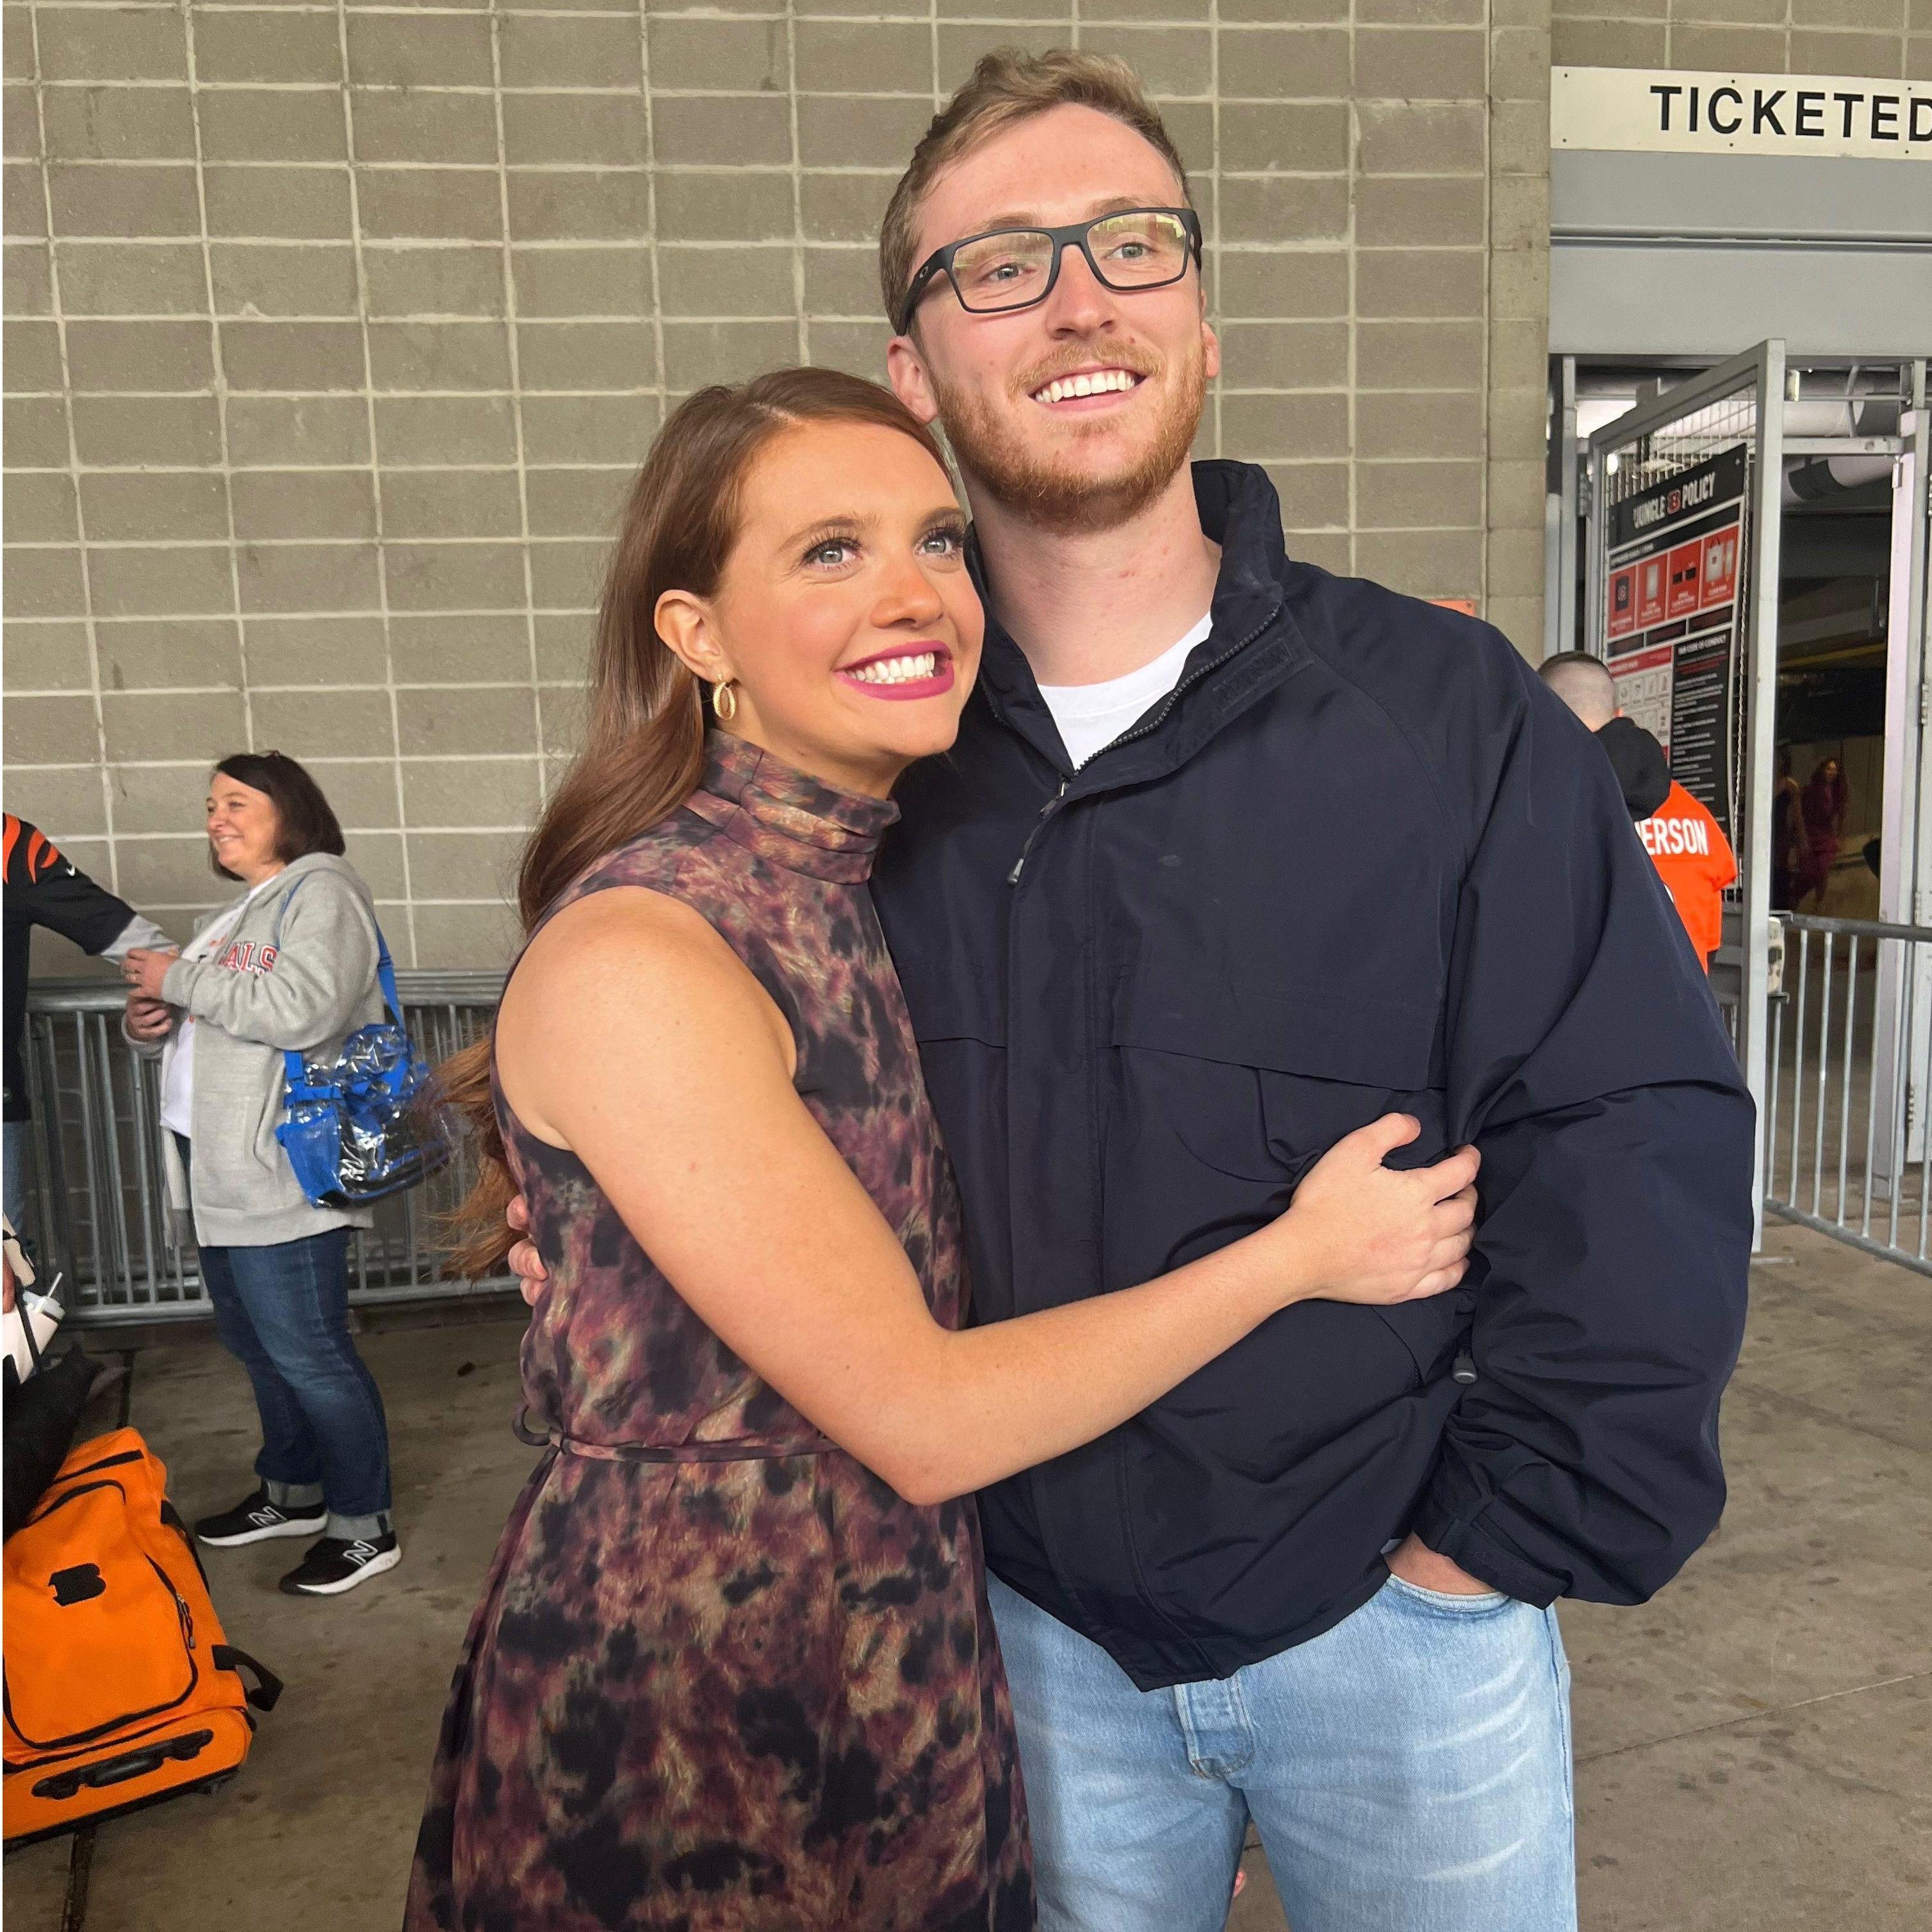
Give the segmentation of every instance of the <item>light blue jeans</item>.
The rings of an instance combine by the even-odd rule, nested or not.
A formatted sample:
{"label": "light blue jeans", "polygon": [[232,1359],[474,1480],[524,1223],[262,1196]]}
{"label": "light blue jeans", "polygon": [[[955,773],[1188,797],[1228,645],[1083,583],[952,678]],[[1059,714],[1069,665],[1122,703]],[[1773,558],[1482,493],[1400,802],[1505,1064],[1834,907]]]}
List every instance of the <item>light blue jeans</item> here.
{"label": "light blue jeans", "polygon": [[1497,1595],[1447,1597],[1392,1579],[1368,1604],[1324,1635],[1220,1680],[1142,1694],[1102,1649],[989,1576],[989,1591],[1012,1697],[1034,1840],[1041,1932],[1222,1932],[1247,1823],[1256,1825],[1292,1932],[1574,1932],[1576,1918],[1567,1665],[1554,1614]]}

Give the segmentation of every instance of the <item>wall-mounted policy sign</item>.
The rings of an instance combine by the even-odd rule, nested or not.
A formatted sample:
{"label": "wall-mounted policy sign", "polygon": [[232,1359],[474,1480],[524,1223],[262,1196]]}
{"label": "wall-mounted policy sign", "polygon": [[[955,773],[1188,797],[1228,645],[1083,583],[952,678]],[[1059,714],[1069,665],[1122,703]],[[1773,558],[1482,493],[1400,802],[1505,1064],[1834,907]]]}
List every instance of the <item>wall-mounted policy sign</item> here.
{"label": "wall-mounted policy sign", "polygon": [[1932,84],[1859,77],[1558,67],[1552,73],[1551,140],[1556,148],[1932,160]]}

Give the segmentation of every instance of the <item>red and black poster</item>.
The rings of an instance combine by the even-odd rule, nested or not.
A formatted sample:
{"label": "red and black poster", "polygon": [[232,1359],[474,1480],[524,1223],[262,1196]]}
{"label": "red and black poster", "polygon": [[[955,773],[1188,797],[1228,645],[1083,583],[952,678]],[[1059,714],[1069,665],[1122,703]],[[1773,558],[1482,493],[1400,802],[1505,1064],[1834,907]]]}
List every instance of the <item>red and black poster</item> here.
{"label": "red and black poster", "polygon": [[1738,652],[1747,452],[1742,448],[1727,452],[1610,508],[1605,586],[1607,658],[1622,709],[1661,742],[1676,778],[1712,812],[1730,837],[1733,818],[1728,742]]}

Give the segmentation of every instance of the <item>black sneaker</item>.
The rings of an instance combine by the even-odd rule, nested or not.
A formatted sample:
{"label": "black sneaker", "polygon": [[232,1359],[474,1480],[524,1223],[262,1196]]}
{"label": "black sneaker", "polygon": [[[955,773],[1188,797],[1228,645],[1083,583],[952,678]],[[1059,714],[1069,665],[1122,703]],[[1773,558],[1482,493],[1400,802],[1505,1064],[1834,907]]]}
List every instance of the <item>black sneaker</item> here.
{"label": "black sneaker", "polygon": [[340,1594],[353,1588],[368,1579],[396,1566],[401,1555],[398,1537],[392,1530],[377,1538],[351,1540],[324,1536],[315,1544],[299,1566],[281,1580],[280,1587],[285,1594],[317,1596]]}
{"label": "black sneaker", "polygon": [[313,1535],[326,1526],[328,1514],[324,1504],[281,1506],[272,1502],[265,1484],[251,1496],[227,1511],[198,1520],[194,1532],[200,1542],[216,1547],[238,1546],[273,1538]]}

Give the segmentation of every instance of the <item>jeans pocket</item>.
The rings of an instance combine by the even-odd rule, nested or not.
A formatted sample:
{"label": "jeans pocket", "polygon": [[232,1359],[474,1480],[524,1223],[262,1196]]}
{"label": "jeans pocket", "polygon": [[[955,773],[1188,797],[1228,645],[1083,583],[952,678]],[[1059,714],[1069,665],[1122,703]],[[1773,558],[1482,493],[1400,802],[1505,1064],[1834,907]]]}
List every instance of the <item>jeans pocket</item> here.
{"label": "jeans pocket", "polygon": [[1492,1614],[1514,1606],[1516,1600],[1500,1591],[1486,1591],[1479,1594],[1444,1593],[1416,1585],[1390,1572],[1387,1586],[1400,1598],[1435,1612],[1464,1617]]}

